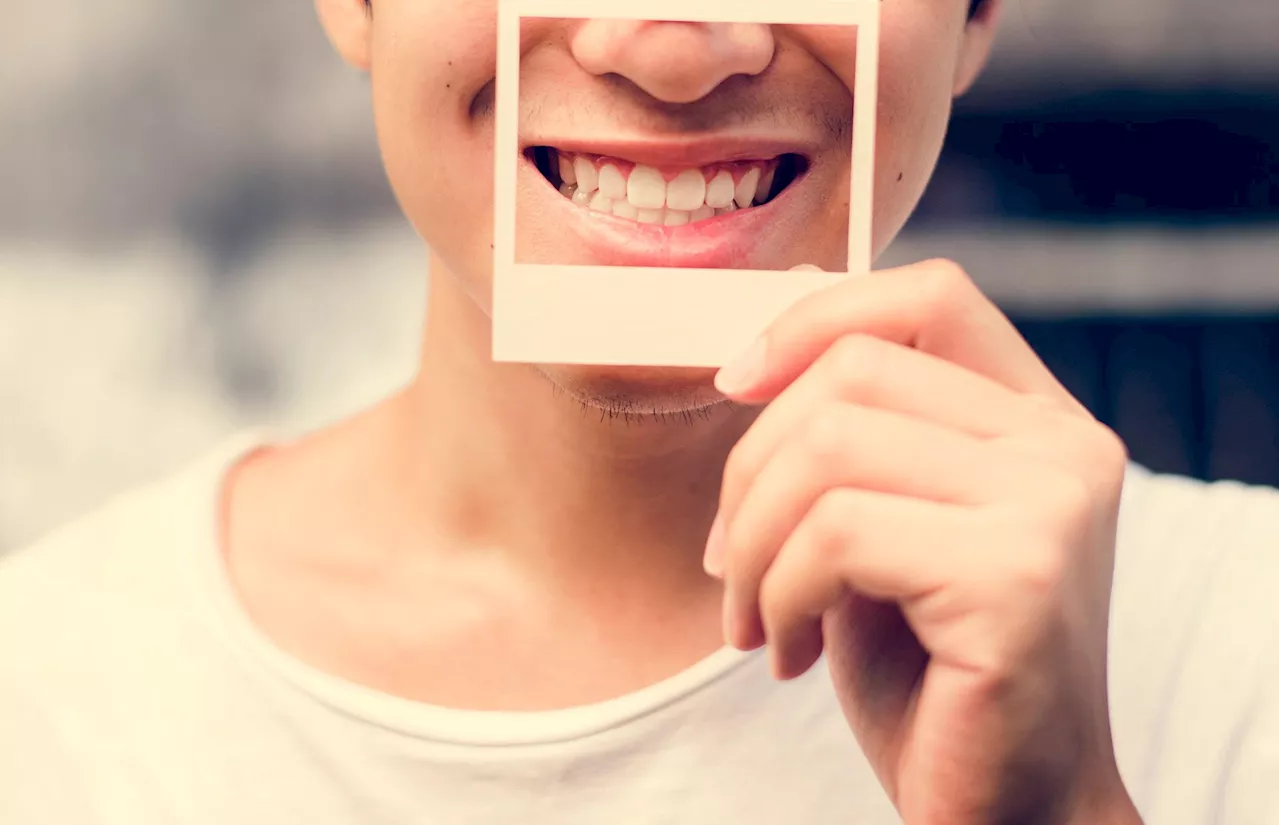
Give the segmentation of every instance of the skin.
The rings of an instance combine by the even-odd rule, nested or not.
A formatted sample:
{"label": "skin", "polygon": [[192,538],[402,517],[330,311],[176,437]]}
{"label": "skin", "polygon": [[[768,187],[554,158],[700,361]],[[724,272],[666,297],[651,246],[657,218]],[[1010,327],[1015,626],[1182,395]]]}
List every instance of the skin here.
{"label": "skin", "polygon": [[[418,379],[381,405],[300,441],[263,449],[236,467],[226,484],[222,546],[241,601],[262,630],[297,657],[340,676],[416,700],[460,708],[538,710],[612,698],[674,674],[727,643],[746,649],[766,644],[780,679],[806,671],[824,649],[846,718],[907,823],[1138,822],[1116,768],[1106,710],[1106,620],[1124,451],[1116,438],[1081,409],[956,265],[937,261],[852,279],[792,307],[738,363],[721,372],[496,364],[488,359],[495,5],[483,1],[380,0],[370,15],[359,0],[317,0],[321,18],[339,54],[370,75],[375,119],[388,177],[406,215],[431,248],[430,300]],[[853,54],[819,29],[658,25],[630,51],[624,22],[593,21],[524,30],[526,130],[587,135],[747,129],[760,122],[808,140],[816,160],[808,193],[765,251],[778,266],[838,263],[842,240],[818,205],[841,192],[837,130],[824,130],[800,113],[836,101],[852,82]],[[914,208],[937,159],[952,101],[975,81],[995,32],[998,2],[967,23],[962,0],[897,0],[884,4],[874,238],[882,251]],[[532,254],[547,253],[556,233],[531,215],[516,242]],[[668,71],[691,37],[711,57]],[[761,71],[759,55],[771,43],[773,60]]]}

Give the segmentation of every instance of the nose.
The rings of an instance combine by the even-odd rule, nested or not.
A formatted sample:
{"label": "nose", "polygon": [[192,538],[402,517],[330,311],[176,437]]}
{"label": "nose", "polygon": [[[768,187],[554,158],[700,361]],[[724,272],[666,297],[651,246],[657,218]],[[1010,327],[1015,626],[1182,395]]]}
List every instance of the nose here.
{"label": "nose", "polygon": [[772,62],[775,45],[771,27],[765,24],[611,20],[591,19],[581,25],[570,40],[573,57],[585,70],[596,75],[615,74],[627,79],[652,97],[669,103],[690,103],[703,98],[732,75],[759,75]]}

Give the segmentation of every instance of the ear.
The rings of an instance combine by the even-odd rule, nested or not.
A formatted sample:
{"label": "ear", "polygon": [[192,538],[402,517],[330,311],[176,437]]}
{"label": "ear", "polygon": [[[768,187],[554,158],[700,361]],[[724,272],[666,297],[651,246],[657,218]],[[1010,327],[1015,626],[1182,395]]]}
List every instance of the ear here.
{"label": "ear", "polygon": [[367,71],[370,63],[372,16],[372,7],[363,0],[314,0],[323,27],[331,43],[345,62],[357,69]]}
{"label": "ear", "polygon": [[958,56],[953,87],[953,96],[958,97],[966,93],[978,79],[989,58],[1002,12],[1003,0],[986,0],[981,3],[976,12],[966,23],[961,46]]}

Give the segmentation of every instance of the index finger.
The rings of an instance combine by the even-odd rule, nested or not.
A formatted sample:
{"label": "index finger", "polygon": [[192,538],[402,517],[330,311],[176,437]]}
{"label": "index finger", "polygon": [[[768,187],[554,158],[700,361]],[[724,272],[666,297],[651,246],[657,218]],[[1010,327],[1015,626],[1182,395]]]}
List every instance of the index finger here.
{"label": "index finger", "polygon": [[773,398],[840,338],[852,334],[865,334],[921,350],[988,377],[1015,391],[1046,396],[1079,412],[1084,410],[1056,379],[1004,315],[979,290],[958,265],[947,261],[931,261],[895,269],[878,271],[853,277],[803,298],[782,314],[739,361],[724,368],[716,377],[717,388],[740,402],[761,402]]}

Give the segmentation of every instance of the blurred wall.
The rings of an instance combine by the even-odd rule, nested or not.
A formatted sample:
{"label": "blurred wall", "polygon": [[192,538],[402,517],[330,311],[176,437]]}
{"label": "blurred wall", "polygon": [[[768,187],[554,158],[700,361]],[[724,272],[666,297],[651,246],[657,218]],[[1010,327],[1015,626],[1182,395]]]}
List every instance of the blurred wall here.
{"label": "blurred wall", "polygon": [[[331,55],[308,4],[53,0],[9,8],[0,63],[0,477],[0,550],[16,546],[126,487],[171,469],[232,429],[262,423],[289,429],[318,423],[375,399],[411,375],[425,292],[423,249],[397,213],[378,164],[364,80]],[[1275,482],[1276,170],[1276,6],[1256,0],[1009,0],[1003,38],[990,73],[959,106],[948,147],[925,203],[886,264],[939,254],[959,259],[1020,324],[1053,367],[1136,447],[1134,456],[1162,469]]]}
{"label": "blurred wall", "polygon": [[1030,342],[1078,398],[1125,439],[1135,459],[1160,471],[1275,485],[1277,478],[1277,111],[1276,58],[1277,6],[1260,2],[1207,3],[1196,0],[1074,3],[1012,0],[1000,52],[983,85],[958,105],[938,172],[908,234],[890,255],[898,261],[940,254],[960,260],[1017,321]]}

